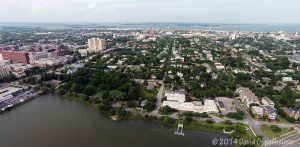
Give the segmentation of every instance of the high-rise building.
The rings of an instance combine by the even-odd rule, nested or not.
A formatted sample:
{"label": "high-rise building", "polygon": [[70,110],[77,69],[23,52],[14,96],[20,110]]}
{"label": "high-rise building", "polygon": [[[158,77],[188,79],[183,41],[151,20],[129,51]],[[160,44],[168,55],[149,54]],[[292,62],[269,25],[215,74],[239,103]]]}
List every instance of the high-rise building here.
{"label": "high-rise building", "polygon": [[0,52],[2,55],[3,60],[9,60],[14,63],[18,63],[29,64],[29,54],[28,52],[18,51],[0,51]]}
{"label": "high-rise building", "polygon": [[105,50],[106,48],[106,43],[104,39],[94,38],[92,38],[88,40],[88,52],[93,52],[91,53],[102,51],[100,50]]}

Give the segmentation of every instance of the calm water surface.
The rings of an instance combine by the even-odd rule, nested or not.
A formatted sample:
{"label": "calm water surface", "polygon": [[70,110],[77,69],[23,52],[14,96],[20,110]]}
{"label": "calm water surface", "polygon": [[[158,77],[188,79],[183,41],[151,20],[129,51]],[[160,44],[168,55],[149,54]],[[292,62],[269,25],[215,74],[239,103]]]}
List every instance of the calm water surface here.
{"label": "calm water surface", "polygon": [[77,102],[51,95],[46,95],[35,99],[16,108],[0,115],[0,146],[3,147],[83,147],[165,147],[197,147],[212,146],[211,140],[216,137],[226,137],[225,135],[196,131],[185,131],[186,135],[185,137],[174,136],[173,133],[175,128],[170,128],[159,124],[155,124],[143,121],[124,121],[117,123],[103,117],[100,113],[85,105]]}

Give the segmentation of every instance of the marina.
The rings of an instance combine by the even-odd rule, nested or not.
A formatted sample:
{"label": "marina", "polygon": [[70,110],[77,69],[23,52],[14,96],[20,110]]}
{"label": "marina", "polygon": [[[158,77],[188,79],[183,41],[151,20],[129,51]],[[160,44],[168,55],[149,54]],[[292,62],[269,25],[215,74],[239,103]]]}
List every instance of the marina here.
{"label": "marina", "polygon": [[8,86],[6,87],[1,87],[0,92],[0,112],[3,112],[14,107],[15,106],[19,105],[25,102],[30,100],[38,95],[38,92],[33,92],[35,91],[30,90],[26,87],[18,86]]}

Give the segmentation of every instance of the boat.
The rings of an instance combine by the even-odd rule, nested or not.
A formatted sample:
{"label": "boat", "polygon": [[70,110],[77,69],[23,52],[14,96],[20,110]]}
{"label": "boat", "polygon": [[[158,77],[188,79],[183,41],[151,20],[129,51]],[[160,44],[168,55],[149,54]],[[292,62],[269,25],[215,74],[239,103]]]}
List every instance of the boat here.
{"label": "boat", "polygon": [[173,133],[175,134],[173,135],[184,136],[183,128],[183,124],[178,124],[177,130]]}

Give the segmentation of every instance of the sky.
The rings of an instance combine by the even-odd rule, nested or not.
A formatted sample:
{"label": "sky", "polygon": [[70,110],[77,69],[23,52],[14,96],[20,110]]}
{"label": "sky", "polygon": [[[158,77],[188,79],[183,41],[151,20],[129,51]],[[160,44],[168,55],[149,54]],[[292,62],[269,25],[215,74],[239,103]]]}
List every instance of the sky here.
{"label": "sky", "polygon": [[183,22],[206,23],[247,23],[264,24],[295,23],[300,24],[300,0],[0,0],[0,22],[99,22],[97,23],[106,22]]}

